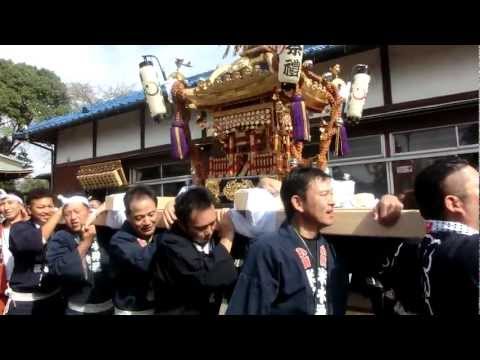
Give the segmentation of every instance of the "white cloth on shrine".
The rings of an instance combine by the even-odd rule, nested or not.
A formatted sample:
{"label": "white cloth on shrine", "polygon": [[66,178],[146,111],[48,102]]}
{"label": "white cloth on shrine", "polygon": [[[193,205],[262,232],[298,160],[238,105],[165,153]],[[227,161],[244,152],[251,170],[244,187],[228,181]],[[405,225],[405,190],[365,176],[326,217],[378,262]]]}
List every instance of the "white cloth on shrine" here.
{"label": "white cloth on shrine", "polygon": [[118,194],[114,194],[109,196],[114,199],[113,200],[112,208],[107,213],[105,221],[105,225],[111,228],[115,229],[119,229],[122,225],[126,219],[125,208],[123,200],[126,193],[120,193]]}
{"label": "white cloth on shrine", "polygon": [[379,200],[372,194],[370,193],[358,193],[353,196],[352,203],[354,208],[362,208],[371,209],[375,208]]}
{"label": "white cloth on shrine", "polygon": [[355,187],[355,182],[351,180],[345,180],[347,181],[339,180],[332,180],[332,186],[334,195],[335,207],[338,208],[353,208],[353,202]]}
{"label": "white cloth on shrine", "polygon": [[244,212],[234,209],[230,211],[232,221],[236,232],[241,234],[250,238],[255,238],[261,235],[275,232],[280,226],[285,219],[283,207],[279,198],[274,196],[267,190],[259,188],[252,188],[247,190],[248,194]]}

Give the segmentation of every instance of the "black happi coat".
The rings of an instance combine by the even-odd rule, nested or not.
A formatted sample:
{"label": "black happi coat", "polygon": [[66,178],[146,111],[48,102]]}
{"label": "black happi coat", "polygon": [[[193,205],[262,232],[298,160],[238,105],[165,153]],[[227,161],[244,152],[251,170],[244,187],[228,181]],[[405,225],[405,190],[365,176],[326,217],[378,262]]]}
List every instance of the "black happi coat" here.
{"label": "black happi coat", "polygon": [[14,267],[10,282],[10,286],[14,291],[30,293],[40,292],[47,293],[53,291],[58,286],[53,278],[49,273],[45,255],[46,247],[43,243],[41,229],[31,220],[12,224],[9,237],[9,248],[14,258]]}
{"label": "black happi coat", "polygon": [[450,231],[440,231],[427,234],[420,244],[414,244],[402,243],[387,261],[387,265],[382,277],[385,287],[393,291],[389,297],[391,301],[391,313],[413,313],[427,315],[465,315],[470,316],[479,314],[479,246],[480,238],[478,234],[466,235]]}
{"label": "black happi coat", "polygon": [[[289,224],[285,222],[280,228],[278,232],[261,237],[253,243],[250,249],[227,310],[227,315],[246,314],[258,315],[309,314],[315,314],[314,296],[303,264],[297,249],[304,247],[297,235]],[[346,304],[346,295],[348,282],[346,268],[338,258],[332,248],[322,236],[320,240],[327,250],[327,282],[326,286],[327,306],[327,314],[344,315]]]}
{"label": "black happi coat", "polygon": [[80,239],[78,235],[66,230],[61,230],[55,233],[52,238],[48,243],[47,250],[47,259],[50,273],[58,278],[60,282],[65,295],[68,300],[80,305],[87,304],[97,304],[102,303],[112,298],[112,292],[113,274],[111,270],[110,261],[108,253],[109,243],[114,231],[108,227],[100,226],[96,226],[96,239],[88,251],[86,257],[91,260],[84,265],[77,249]]}
{"label": "black happi coat", "polygon": [[129,223],[125,221],[120,230],[116,232],[111,241],[110,246],[110,253],[111,263],[115,273],[114,290],[114,303],[116,307],[122,310],[135,311],[140,311],[150,309],[154,307],[153,298],[149,299],[149,293],[153,293],[152,284],[153,277],[152,262],[153,258],[157,250],[157,244],[162,235],[163,230],[157,229],[151,242],[147,243],[139,239],[135,231]]}
{"label": "black happi coat", "polygon": [[237,278],[237,271],[234,264],[234,260],[223,245],[217,243],[208,255],[197,250],[192,241],[175,225],[172,230],[165,232],[159,244],[155,261],[154,285],[155,289],[156,312],[160,314],[178,314],[211,315],[218,314],[222,298],[231,290]]}

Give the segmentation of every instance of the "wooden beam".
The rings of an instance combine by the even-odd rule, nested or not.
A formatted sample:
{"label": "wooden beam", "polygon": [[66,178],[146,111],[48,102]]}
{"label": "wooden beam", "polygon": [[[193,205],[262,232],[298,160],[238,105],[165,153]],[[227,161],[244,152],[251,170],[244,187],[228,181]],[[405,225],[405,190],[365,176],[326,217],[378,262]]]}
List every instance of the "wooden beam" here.
{"label": "wooden beam", "polygon": [[392,103],[391,77],[390,74],[390,63],[389,58],[388,45],[381,45],[380,48],[380,60],[382,75],[383,95],[384,101],[384,105],[391,105]]}
{"label": "wooden beam", "polygon": [[97,138],[98,124],[98,120],[93,120],[93,124],[92,139],[92,157],[95,158],[97,157]]}
{"label": "wooden beam", "polygon": [[[424,221],[418,210],[404,210],[396,224],[387,227],[379,224],[376,220],[373,219],[372,210],[368,209],[335,209],[335,224],[322,229],[321,233],[331,235],[360,236],[386,238],[412,238],[421,239],[425,234],[425,228]],[[248,192],[244,191],[240,191],[235,194],[235,207],[236,211],[245,211],[246,198],[248,197]],[[107,196],[106,201],[106,210],[112,210],[116,207],[115,202],[120,200],[118,194]],[[157,197],[158,201],[158,209],[162,215],[166,205],[169,201],[174,201],[175,197]],[[105,225],[106,214],[97,218],[96,224],[101,225]],[[276,214],[282,216],[283,209],[278,209],[281,205],[279,200],[279,206],[276,207]],[[159,227],[165,227],[161,220]]]}
{"label": "wooden beam", "polygon": [[51,170],[50,183],[50,187],[49,191],[54,192],[54,180],[56,168],[57,154],[58,134],[58,130],[55,134],[54,142],[53,147],[53,151],[51,154]]}
{"label": "wooden beam", "polygon": [[145,122],[146,108],[147,107],[143,106],[140,112],[140,149],[143,150],[145,149]]}
{"label": "wooden beam", "polygon": [[478,91],[470,91],[466,92],[429,98],[415,100],[399,103],[387,105],[366,109],[363,112],[362,121],[369,118],[367,117],[381,115],[383,117],[389,113],[392,112],[407,110],[416,111],[422,111],[426,108],[433,106],[440,106],[444,105],[445,107],[452,106],[457,102],[471,102],[471,106],[478,106],[478,101],[479,95]]}
{"label": "wooden beam", "polygon": [[162,145],[155,147],[149,148],[143,151],[139,149],[122,153],[100,156],[94,159],[92,158],[85,159],[58,164],[59,167],[88,165],[99,162],[104,162],[116,160],[122,160],[139,158],[143,158],[151,156],[155,156],[163,154],[167,154],[170,147],[169,143],[166,145]]}

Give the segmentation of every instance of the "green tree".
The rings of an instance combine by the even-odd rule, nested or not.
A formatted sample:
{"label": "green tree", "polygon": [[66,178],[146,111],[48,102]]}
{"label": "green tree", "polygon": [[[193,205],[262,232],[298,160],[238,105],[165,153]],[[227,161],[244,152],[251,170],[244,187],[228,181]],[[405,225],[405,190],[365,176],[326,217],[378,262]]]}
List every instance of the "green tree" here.
{"label": "green tree", "polygon": [[49,189],[49,184],[48,180],[41,179],[25,178],[25,179],[14,180],[14,186],[16,190],[24,194],[26,194],[32,190],[35,189],[40,188]]}
{"label": "green tree", "polygon": [[[14,154],[14,150],[20,143],[13,139],[12,134],[23,130],[34,122],[38,122],[51,117],[63,115],[71,111],[65,84],[61,80],[54,72],[44,69],[39,69],[33,66],[22,63],[14,63],[8,60],[0,59],[0,153],[7,155]],[[20,151],[21,157],[26,155]]]}

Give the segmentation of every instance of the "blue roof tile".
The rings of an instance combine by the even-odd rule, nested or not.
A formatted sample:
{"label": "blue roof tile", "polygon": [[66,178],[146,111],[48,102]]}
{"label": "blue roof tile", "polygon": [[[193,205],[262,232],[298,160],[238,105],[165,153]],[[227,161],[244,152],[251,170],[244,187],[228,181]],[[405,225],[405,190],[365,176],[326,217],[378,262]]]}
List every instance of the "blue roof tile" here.
{"label": "blue roof tile", "polygon": [[52,118],[33,124],[27,129],[20,133],[16,133],[17,137],[28,134],[30,135],[65,126],[84,122],[92,118],[112,111],[119,110],[142,103],[145,100],[143,91],[135,91],[126,95],[110,100],[98,102],[90,106],[86,106],[87,111],[83,112],[83,111],[71,113],[65,115]]}

